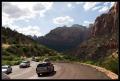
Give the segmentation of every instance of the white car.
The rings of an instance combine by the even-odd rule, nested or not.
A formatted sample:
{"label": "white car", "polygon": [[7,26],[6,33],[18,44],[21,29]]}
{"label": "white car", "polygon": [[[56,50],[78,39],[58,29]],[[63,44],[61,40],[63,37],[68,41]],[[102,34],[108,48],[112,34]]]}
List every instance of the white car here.
{"label": "white car", "polygon": [[54,67],[52,63],[46,62],[41,62],[43,63],[39,63],[36,68],[36,72],[39,77],[41,73],[42,74],[54,72]]}
{"label": "white car", "polygon": [[12,67],[9,65],[5,65],[3,66],[2,67],[2,72],[7,74],[12,72]]}
{"label": "white car", "polygon": [[19,66],[20,68],[29,67],[30,67],[30,61],[22,61]]}

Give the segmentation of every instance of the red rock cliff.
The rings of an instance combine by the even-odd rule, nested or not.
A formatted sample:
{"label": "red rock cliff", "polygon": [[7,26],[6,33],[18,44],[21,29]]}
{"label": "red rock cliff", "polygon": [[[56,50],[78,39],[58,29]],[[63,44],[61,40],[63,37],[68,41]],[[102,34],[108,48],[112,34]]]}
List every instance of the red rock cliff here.
{"label": "red rock cliff", "polygon": [[119,16],[118,18],[119,13],[118,15],[119,11],[119,4],[117,1],[114,5],[108,12],[101,15],[97,17],[94,24],[93,25],[91,32],[92,36],[94,36],[108,34],[112,33],[117,31],[119,26],[118,25]]}

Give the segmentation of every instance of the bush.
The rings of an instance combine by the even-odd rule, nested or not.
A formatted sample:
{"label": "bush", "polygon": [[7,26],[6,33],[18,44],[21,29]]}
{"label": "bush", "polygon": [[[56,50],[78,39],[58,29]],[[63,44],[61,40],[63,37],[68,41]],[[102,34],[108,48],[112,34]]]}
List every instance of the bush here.
{"label": "bush", "polygon": [[20,64],[21,60],[15,61],[2,60],[2,65],[11,65],[11,66]]}
{"label": "bush", "polygon": [[119,64],[118,61],[119,63],[118,58],[114,59],[107,59],[104,63],[103,61],[102,66],[106,68],[107,69],[108,69],[117,74],[118,74],[119,70],[118,72],[119,68]]}
{"label": "bush", "polygon": [[2,56],[3,61],[4,60],[7,60],[12,61],[14,57],[12,56]]}
{"label": "bush", "polygon": [[95,62],[88,60],[89,61],[84,61],[84,63],[91,64],[95,64]]}

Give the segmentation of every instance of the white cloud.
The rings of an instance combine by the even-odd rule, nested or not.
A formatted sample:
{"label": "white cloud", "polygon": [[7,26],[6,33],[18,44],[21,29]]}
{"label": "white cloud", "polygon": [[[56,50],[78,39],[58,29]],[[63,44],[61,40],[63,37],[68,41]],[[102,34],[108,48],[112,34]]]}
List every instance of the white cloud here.
{"label": "white cloud", "polygon": [[106,6],[110,4],[110,2],[105,2],[106,3],[102,4]]}
{"label": "white cloud", "polygon": [[40,27],[36,26],[32,26],[28,25],[30,26],[21,27],[16,25],[10,24],[8,25],[3,26],[6,27],[10,27],[11,30],[16,30],[16,31],[25,35],[29,35],[34,36],[34,35],[38,36],[42,36],[43,34],[41,32]]}
{"label": "white cloud", "polygon": [[74,2],[77,4],[84,4],[86,2]]}
{"label": "white cloud", "polygon": [[35,35],[40,36],[42,35],[40,31],[40,28],[37,26],[31,26],[21,27],[17,25],[14,24],[14,22],[20,20],[24,20],[25,22],[29,22],[30,19],[35,17],[36,16],[44,17],[46,12],[52,8],[53,2],[2,2],[2,26],[6,26],[10,27],[12,30],[15,30],[26,35],[33,35],[31,36]]}
{"label": "white cloud", "polygon": [[100,4],[100,2],[86,2],[83,6],[83,7],[85,10],[86,11],[90,10],[91,9],[97,5],[98,4]]}
{"label": "white cloud", "polygon": [[71,5],[73,4],[69,3],[66,5],[70,8],[73,6]]}
{"label": "white cloud", "polygon": [[[2,2],[2,18],[4,19],[10,20],[8,21],[21,20],[19,19],[26,20],[26,18],[28,22],[28,19],[33,18],[37,15],[39,14],[40,17],[44,17],[46,12],[52,8],[53,2]],[[7,20],[4,20],[3,21],[4,23],[5,24],[5,22],[4,22],[5,21]],[[6,22],[6,23],[6,24],[8,23]]]}
{"label": "white cloud", "polygon": [[40,28],[37,26],[28,26],[26,27],[20,28],[20,27],[16,29],[17,31],[26,35],[31,35],[32,36],[36,35],[37,36],[41,36],[42,35],[40,31]]}
{"label": "white cloud", "polygon": [[71,17],[69,16],[60,16],[62,17],[58,17],[53,19],[53,23],[57,25],[67,25],[73,22],[75,20]]}
{"label": "white cloud", "polygon": [[94,11],[99,9],[103,6],[97,6],[93,8],[92,7],[92,11]]}
{"label": "white cloud", "polygon": [[110,8],[111,7],[115,4],[115,2],[111,2]]}
{"label": "white cloud", "polygon": [[91,21],[85,21],[84,20],[83,25],[88,27],[90,23],[91,24],[95,22]]}
{"label": "white cloud", "polygon": [[100,12],[104,13],[102,12],[107,12],[109,9],[109,7],[107,6],[102,7],[99,11]]}

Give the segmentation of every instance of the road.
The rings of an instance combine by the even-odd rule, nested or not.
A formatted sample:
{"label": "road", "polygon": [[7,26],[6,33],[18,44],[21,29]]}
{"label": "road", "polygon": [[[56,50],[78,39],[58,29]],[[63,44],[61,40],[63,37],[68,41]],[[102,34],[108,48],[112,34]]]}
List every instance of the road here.
{"label": "road", "polygon": [[11,79],[109,79],[109,77],[108,77],[103,73],[102,73],[91,67],[85,65],[74,63],[54,63],[55,68],[55,72],[47,75],[42,75],[39,77],[37,76],[36,71],[36,67],[38,63],[39,62],[36,62],[32,61],[31,63],[31,67],[27,68],[22,68],[20,69],[18,65],[14,66],[12,66],[13,70],[13,72],[7,75],[10,76]]}

